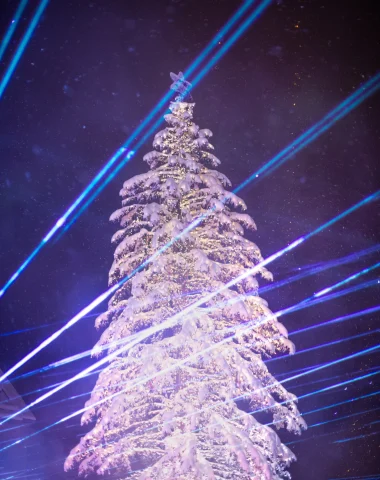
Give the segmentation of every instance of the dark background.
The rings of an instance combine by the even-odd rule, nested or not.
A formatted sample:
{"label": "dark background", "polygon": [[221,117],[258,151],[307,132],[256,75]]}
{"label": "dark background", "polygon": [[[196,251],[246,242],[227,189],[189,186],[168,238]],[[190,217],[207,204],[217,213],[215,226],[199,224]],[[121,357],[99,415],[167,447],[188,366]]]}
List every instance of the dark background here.
{"label": "dark background", "polygon": [[[232,0],[51,0],[0,102],[1,181],[0,281],[5,282],[120,145],[123,143],[170,86],[169,71],[185,70],[242,2]],[[376,1],[277,0],[192,92],[196,104],[195,121],[203,128],[211,128],[216,155],[223,161],[220,170],[230,178],[235,187],[378,71],[380,55]],[[315,228],[380,188],[379,95],[374,95],[274,173],[240,191],[259,230],[253,237],[266,257]],[[151,139],[62,238],[48,245],[1,299],[0,367],[5,371],[107,288],[107,273],[112,262],[113,249],[109,240],[116,229],[107,217],[120,205],[118,193],[123,180],[148,169],[141,156],[151,150]],[[380,479],[378,411],[362,413],[379,405],[379,396],[372,396],[304,416],[309,425],[332,421],[312,428],[303,434],[301,441],[291,446],[299,461],[290,468],[294,480],[317,480],[373,475]],[[276,281],[289,278],[307,265],[329,261],[376,245],[379,242],[379,203],[370,203],[270,265]],[[293,337],[298,350],[341,339],[340,343],[271,363],[274,375],[310,367],[377,345],[379,314],[365,315]],[[18,470],[17,478],[73,478],[63,473],[63,460],[85,430],[79,426],[79,416],[0,454],[8,462],[0,469],[0,480]],[[17,379],[14,377],[93,347],[100,334],[93,327],[93,316],[82,320],[11,377],[12,382],[28,404],[42,393],[27,393],[68,378],[91,362],[87,359],[46,373]],[[379,260],[378,252],[263,294],[273,311],[289,306]],[[379,285],[356,292],[282,318],[283,323],[291,331],[379,304]],[[333,366],[288,384],[287,388],[300,396],[379,368],[379,356],[372,354]],[[69,398],[91,390],[95,375],[78,382],[32,410],[38,420],[32,428],[38,431],[83,406],[89,395]],[[305,412],[379,391],[378,376],[300,400],[300,411]],[[16,46],[39,2],[31,0],[1,66],[1,75],[11,59]],[[1,34],[4,33],[19,2],[1,0]],[[353,283],[377,278],[378,270]],[[283,442],[301,439],[280,433]],[[335,441],[363,435],[362,438],[336,444]],[[355,340],[343,340],[360,333],[369,334]],[[5,446],[11,433],[2,433]]]}

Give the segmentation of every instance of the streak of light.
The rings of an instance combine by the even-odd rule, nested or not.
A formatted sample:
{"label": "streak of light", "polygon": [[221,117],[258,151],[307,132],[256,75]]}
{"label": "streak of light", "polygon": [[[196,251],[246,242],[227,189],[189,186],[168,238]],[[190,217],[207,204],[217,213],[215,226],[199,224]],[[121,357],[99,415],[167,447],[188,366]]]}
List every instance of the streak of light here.
{"label": "streak of light", "polygon": [[[363,289],[369,287],[376,285],[377,287],[379,284],[379,279],[374,279],[376,280],[371,280],[351,287],[341,291],[336,292],[331,294],[326,297],[321,296],[317,297],[314,295],[306,299],[292,307],[289,307],[290,311],[293,312],[300,310],[304,308],[331,300]],[[331,289],[325,289],[326,291],[324,295]]]}
{"label": "streak of light", "polygon": [[[6,472],[8,473],[12,473],[16,474],[5,478],[1,478],[0,480],[7,480],[12,478],[16,479],[27,478],[33,477],[37,475],[36,473],[25,473],[30,471],[28,470],[30,469],[24,469],[22,470],[17,470],[10,472]],[[24,456],[22,457],[18,457],[21,458],[26,457]],[[5,473],[1,474],[0,472],[0,475],[5,475],[3,474]],[[22,477],[19,476],[22,475]]]}
{"label": "streak of light", "polygon": [[[139,334],[134,334],[127,338],[123,338],[119,340],[108,343],[100,347],[95,347],[91,349],[70,356],[60,360],[52,363],[44,367],[39,368],[14,377],[12,379],[17,380],[24,378],[32,376],[39,373],[44,373],[48,371],[62,366],[75,361],[80,360],[89,356],[94,355],[98,355],[109,348],[119,346],[124,344],[132,339],[136,338]],[[82,318],[86,318],[99,315],[99,313],[87,315]],[[203,292],[198,291],[196,292],[190,292],[191,295],[196,293],[198,294]],[[184,294],[180,296],[174,296],[171,298],[177,298],[185,296]],[[63,322],[56,322],[59,323],[65,323]],[[9,334],[14,333],[10,332]]]}
{"label": "streak of light", "polygon": [[[299,384],[299,383],[296,384],[292,386],[292,390],[293,390],[307,386],[311,384],[315,385],[315,384],[337,379],[341,378],[342,376],[346,374],[346,372],[330,377],[324,377],[318,380],[314,380]],[[356,374],[366,372],[368,372],[379,369],[379,366],[374,366],[376,367],[371,367],[359,370],[352,372],[352,374]],[[279,378],[281,378],[287,375],[288,374],[284,373],[276,376]],[[298,371],[303,371],[311,367],[307,367],[300,370]],[[297,372],[298,370],[288,372],[291,374]],[[280,357],[283,358],[288,358],[286,357]]]}
{"label": "streak of light", "polygon": [[16,67],[40,19],[47,5],[49,0],[41,0],[40,4],[35,12],[31,21],[21,41],[18,46],[16,51],[11,61],[9,66],[4,75],[0,83],[0,100],[6,88]]}
{"label": "streak of light", "polygon": [[28,0],[21,0],[21,1],[14,15],[6,33],[5,34],[0,46],[0,62],[8,45],[11,39],[24,10],[28,2]]}
{"label": "streak of light", "polygon": [[[129,149],[135,138],[140,135],[166,103],[175,95],[174,91],[169,90],[166,95],[162,98],[134,131],[131,135],[109,160],[67,210],[57,221],[45,236],[37,247],[33,251],[9,279],[0,291],[0,297],[4,294],[42,249],[51,238],[64,226],[71,215],[82,203],[96,186],[123,155],[122,168],[135,156],[136,150]],[[188,77],[212,51],[228,33],[254,2],[254,0],[247,0],[243,4],[186,70],[183,76]],[[253,12],[250,17],[261,8],[261,4]],[[151,128],[148,135],[143,137],[145,138],[150,135]],[[269,5],[271,0],[265,3]],[[253,17],[251,23],[256,18]]]}
{"label": "streak of light", "polygon": [[374,408],[353,413],[354,414],[347,415],[340,417],[335,418],[322,422],[317,423],[310,425],[308,425],[308,429],[328,424],[334,422],[342,420],[356,416],[380,410],[380,407],[376,407],[378,408]]}
{"label": "streak of light", "polygon": [[344,477],[329,479],[330,480],[365,480],[363,479],[370,480],[379,480],[380,478],[380,473],[378,474],[369,475],[359,476]]}
{"label": "streak of light", "polygon": [[309,276],[314,275],[331,268],[338,266],[344,265],[351,262],[357,261],[361,257],[372,253],[380,249],[380,245],[378,244],[368,249],[348,255],[348,256],[336,259],[313,266],[308,266],[301,269],[305,270],[291,277],[260,288],[260,294],[291,283]]}
{"label": "streak of light", "polygon": [[[379,374],[380,370],[373,373],[360,376],[325,388],[311,392],[302,396],[298,397],[298,401],[303,398],[312,396],[323,392],[332,390],[341,386],[350,384],[370,377]],[[355,398],[347,401],[341,402],[336,404],[328,405],[319,409],[309,411],[304,415],[316,412],[330,408],[339,405],[371,396],[380,393],[380,392],[375,392],[375,393]],[[247,414],[253,415],[253,414],[267,411],[267,407],[263,407],[265,408],[258,409],[233,417],[233,420],[240,418]],[[218,402],[218,404],[223,403],[228,403],[243,398],[252,394],[254,392],[250,392],[246,394],[232,399],[225,402]],[[302,439],[285,444],[288,445],[303,441],[308,439]],[[278,403],[281,405],[283,405],[292,401],[293,400],[286,400]],[[272,422],[268,425],[276,424],[282,421]],[[189,415],[193,415],[195,413],[200,413],[199,412],[193,412]],[[200,431],[205,427],[195,430],[196,431]],[[173,421],[169,421],[165,423],[170,423]]]}
{"label": "streak of light", "polygon": [[44,328],[57,325],[64,323],[64,321],[61,321],[57,322],[53,322],[51,323],[28,328],[10,331],[11,332],[0,333],[0,337],[5,337],[17,334]]}
{"label": "streak of light", "polygon": [[43,401],[72,383],[77,380],[82,378],[106,363],[107,363],[117,358],[117,356],[124,352],[128,351],[131,347],[140,341],[138,337],[138,339],[129,343],[125,346],[108,355],[75,375],[74,376],[59,384],[54,388],[36,399],[27,406],[20,410],[8,416],[0,422],[0,426],[2,425],[23,412],[42,402]]}
{"label": "streak of light", "polygon": [[96,349],[93,348],[65,358],[61,360],[55,362],[44,367],[39,368],[13,378],[18,379],[29,377],[39,373],[43,373],[47,371],[67,364],[85,358],[94,354],[94,349],[98,355],[99,354],[108,348],[122,345],[138,336],[138,334],[134,334],[129,337],[118,340],[104,345]]}
{"label": "streak of light", "polygon": [[[339,344],[344,342],[349,341],[356,339],[361,338],[368,335],[380,332],[380,328],[376,330],[370,331],[348,337],[341,339],[329,342],[312,347],[308,348],[298,351],[293,354],[292,353],[292,357],[308,352],[321,349],[322,348],[328,347]],[[265,363],[267,363],[275,361],[281,360],[285,357],[281,356],[283,357],[279,357],[271,358],[265,361]]]}
{"label": "streak of light", "polygon": [[364,269],[335,284],[332,286],[324,289],[314,294],[314,297],[319,297],[328,293],[333,290],[340,287],[345,284],[353,280],[358,278],[363,275],[379,267],[380,267],[380,262],[379,262],[369,267]]}
{"label": "streak of light", "polygon": [[341,440],[334,441],[333,443],[345,443],[354,440],[356,440],[369,437],[371,436],[380,434],[380,431],[376,431],[378,432],[373,432],[368,434],[364,434],[357,436],[352,437],[343,439]]}
{"label": "streak of light", "polygon": [[[281,311],[281,314],[297,311],[306,307],[312,306],[316,304],[322,303],[357,291],[374,285],[379,286],[380,282],[377,278],[345,289],[341,291],[336,292],[327,296],[323,298],[318,298],[314,295],[296,304]],[[245,299],[250,297],[252,292],[250,291],[242,295],[237,296],[228,300],[221,301],[209,307],[203,309],[204,312],[212,312],[224,307],[232,305],[240,302]],[[225,331],[235,327],[231,327],[223,331]],[[330,291],[330,288],[325,289]],[[259,290],[259,294],[261,293]]]}
{"label": "streak of light", "polygon": [[[39,329],[46,328],[52,326],[58,325],[64,323],[64,321],[56,321],[58,322],[54,322],[37,326],[28,328],[10,331],[11,332],[0,333],[0,337],[4,337],[26,332],[33,331]],[[87,315],[82,318],[88,318],[100,315],[100,313],[94,313]]]}
{"label": "streak of light", "polygon": [[239,190],[243,188],[255,179],[261,178],[271,173],[276,169],[317,138],[329,128],[355,108],[366,99],[378,90],[380,86],[380,72],[367,81],[323,118],[296,139],[278,154],[266,163],[243,182],[238,188]]}
{"label": "streak of light", "polygon": [[[380,390],[375,392],[374,392],[357,397],[346,400],[332,404],[312,410],[302,414],[304,416],[310,414],[316,413],[327,409],[334,408],[341,405],[349,403],[353,403],[353,402],[372,397],[380,394]],[[375,374],[376,374],[380,372],[380,370],[374,373]],[[363,379],[360,376],[359,379]],[[351,380],[350,383],[354,383]],[[352,379],[356,381],[358,380]]]}
{"label": "streak of light", "polygon": [[321,226],[312,232],[305,236],[305,239],[309,238],[314,235],[319,233],[337,222],[351,213],[355,211],[359,208],[378,199],[380,195],[380,189],[371,195],[370,195],[365,198],[360,202],[354,205],[350,208],[346,210]]}
{"label": "streak of light", "polygon": [[366,315],[380,311],[380,305],[377,306],[372,307],[359,311],[353,313],[338,317],[329,321],[313,325],[291,332],[292,335],[296,335],[300,333],[304,333],[314,329],[339,323],[362,315]]}

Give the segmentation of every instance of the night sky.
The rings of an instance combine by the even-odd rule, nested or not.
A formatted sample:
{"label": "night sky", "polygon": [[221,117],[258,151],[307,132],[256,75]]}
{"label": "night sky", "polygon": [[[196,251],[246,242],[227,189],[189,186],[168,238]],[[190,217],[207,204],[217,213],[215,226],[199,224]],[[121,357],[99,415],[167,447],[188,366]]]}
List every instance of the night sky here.
{"label": "night sky", "polygon": [[[242,3],[234,0],[114,0],[70,1],[51,0],[0,102],[0,199],[1,219],[0,242],[0,278],[2,286],[115,151],[122,145],[171,85],[169,72],[184,71]],[[216,156],[223,162],[218,169],[229,177],[234,188],[377,72],[380,58],[378,22],[373,1],[276,0],[193,90],[196,124],[212,130]],[[380,94],[375,94],[273,173],[247,186],[240,193],[259,229],[251,236],[266,257],[311,231],[380,188]],[[4,372],[107,288],[107,277],[114,250],[109,240],[117,228],[107,220],[120,205],[119,191],[123,181],[148,169],[141,157],[152,149],[152,137],[65,234],[56,236],[1,299],[0,367]],[[317,480],[369,476],[380,478],[379,452],[380,440],[379,403],[380,380],[377,375],[298,401],[308,425],[316,425],[297,438],[280,432],[280,438],[292,448],[299,460],[290,469],[294,480]],[[363,315],[292,337],[290,332],[379,305],[379,284],[374,284],[282,318],[298,350],[320,347],[290,358],[277,360],[268,365],[272,373],[283,379],[296,369],[311,368],[379,344],[379,312]],[[309,266],[348,256],[379,245],[380,202],[372,202],[341,220],[269,266],[276,282],[289,278]],[[85,430],[76,417],[0,454],[8,456],[6,468],[0,459],[0,480],[9,477],[9,471],[34,472],[41,479],[69,479],[74,475],[63,473],[63,460]],[[88,358],[48,372],[16,379],[20,375],[93,347],[99,336],[93,325],[94,316],[80,321],[10,378],[27,404],[41,393],[26,394],[66,379],[93,362]],[[351,262],[262,293],[272,311],[288,307],[366,267],[380,261],[379,249],[355,258]],[[288,384],[286,388],[299,396],[379,370],[379,354],[373,353],[331,367]],[[70,398],[92,390],[95,375],[74,384],[32,410],[37,419],[30,431],[41,429],[82,407],[89,395]],[[30,1],[0,66],[1,79],[39,2]],[[19,2],[1,0],[0,36],[6,31]],[[358,285],[379,278],[379,268],[346,286]],[[306,412],[360,397],[365,397],[310,414]],[[0,432],[0,448],[7,443]],[[341,343],[323,346],[339,339]],[[105,310],[105,302],[96,311]]]}

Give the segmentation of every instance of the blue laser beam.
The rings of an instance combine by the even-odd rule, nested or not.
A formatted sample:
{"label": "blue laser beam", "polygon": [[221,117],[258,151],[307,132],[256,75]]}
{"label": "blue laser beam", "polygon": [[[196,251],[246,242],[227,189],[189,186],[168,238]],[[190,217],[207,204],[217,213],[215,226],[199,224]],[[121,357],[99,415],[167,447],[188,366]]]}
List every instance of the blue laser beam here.
{"label": "blue laser beam", "polygon": [[380,478],[380,473],[378,474],[369,475],[359,476],[352,476],[348,477],[332,478],[328,480],[365,480],[379,480]]}
{"label": "blue laser beam", "polygon": [[[352,262],[356,261],[363,256],[369,255],[380,250],[380,246],[379,244],[364,250],[336,259],[324,262],[323,263],[311,266],[310,265],[303,269],[304,271],[285,279],[263,287],[259,289],[260,293],[264,293],[280,287],[294,282],[300,280],[309,276],[314,275],[334,267],[339,266],[345,265]],[[297,270],[301,270],[299,267]]]}
{"label": "blue laser beam", "polygon": [[[27,332],[41,329],[57,325],[64,323],[64,321],[56,321],[58,322],[54,322],[46,324],[36,326],[23,329],[20,329],[2,333],[0,333],[0,337],[5,337]],[[99,315],[99,313],[95,313],[87,315],[86,316],[82,318],[90,318]]]}
{"label": "blue laser beam", "polygon": [[[302,388],[311,384],[315,385],[315,384],[329,381],[331,380],[335,380],[340,378],[346,374],[346,372],[329,377],[324,377],[319,379],[315,379],[311,381],[304,383],[297,383],[292,386],[293,391],[295,389]],[[366,368],[359,370],[353,371],[352,374],[357,374],[367,372],[371,372],[375,370],[380,370],[380,365],[375,366]],[[290,375],[299,371],[305,371],[308,367],[301,369],[297,369],[293,371],[289,372]],[[278,379],[284,377],[288,375],[288,373],[277,374]],[[287,357],[282,357],[285,358]]]}
{"label": "blue laser beam", "polygon": [[380,85],[380,72],[371,78],[348,97],[317,123],[302,134],[278,154],[266,163],[249,177],[239,186],[239,190],[248,185],[251,181],[263,176],[264,173],[268,174],[272,172],[292,157],[298,152],[317,138],[335,123],[346,115],[379,89]]}
{"label": "blue laser beam", "polygon": [[[350,399],[339,402],[322,407],[321,407],[317,409],[311,410],[302,415],[305,415],[315,413],[331,408],[334,408],[341,405],[345,404],[350,403],[375,396],[380,394],[380,390],[375,392],[374,392],[364,395]],[[379,370],[378,372],[375,373],[379,373]]]}
{"label": "blue laser beam", "polygon": [[23,13],[28,2],[28,0],[21,0],[21,1],[15,13],[12,18],[12,20],[8,28],[0,45],[0,62],[8,45],[12,38],[14,32]]}
{"label": "blue laser beam", "polygon": [[[310,298],[302,301],[294,305],[281,310],[272,315],[277,319],[287,314],[307,308],[319,303],[328,301],[339,297],[373,285],[378,285],[378,280],[373,280],[362,284],[360,284],[336,293],[331,294],[324,298]],[[229,300],[218,303],[214,306],[208,308],[204,308],[204,312],[210,312],[241,301],[241,297],[239,296]],[[235,330],[235,325],[222,330],[220,332],[224,334],[229,332]],[[284,357],[276,357],[265,361],[273,361]],[[335,319],[324,323],[329,324],[335,323]],[[274,337],[274,340],[282,338],[281,334]],[[323,325],[321,324],[311,326],[315,329]],[[331,344],[340,343],[346,339],[340,340]],[[363,312],[356,312],[357,316]],[[379,332],[376,329],[373,333]],[[316,348],[320,348],[324,345],[321,345]],[[290,332],[291,336],[294,332]],[[368,331],[364,334],[367,335]],[[356,338],[355,336],[350,338]]]}
{"label": "blue laser beam", "polygon": [[[380,285],[378,280],[371,280],[345,289],[331,294],[326,297],[322,298],[320,297],[316,298],[313,296],[306,299],[294,305],[281,310],[276,313],[277,318],[289,313],[293,313],[296,311],[313,306],[317,304],[326,302],[357,291],[369,287],[376,285],[376,286]],[[241,301],[241,297],[236,297],[232,299],[221,303],[209,308],[204,310],[212,311],[217,308],[236,303]],[[369,313],[376,311],[378,307],[372,307],[368,312]],[[317,326],[313,326],[314,329],[321,326],[319,323]],[[355,316],[363,312],[358,312]],[[367,312],[365,309],[364,313]]]}
{"label": "blue laser beam", "polygon": [[[147,126],[168,101],[174,96],[174,92],[170,90],[166,95],[162,98],[123,144],[108,161],[62,216],[60,217],[52,228],[45,236],[40,243],[32,252],[5,284],[0,291],[0,297],[3,295],[38,254],[52,237],[64,226],[71,215],[83,202],[102,179],[123,155],[123,167],[132,159],[135,154],[135,150],[128,149],[134,140]],[[202,61],[207,57],[223,38],[239,20],[253,4],[255,0],[247,0],[243,4],[194,61],[185,71],[184,76],[186,77],[192,74]]]}
{"label": "blue laser beam", "polygon": [[365,274],[379,267],[380,267],[380,262],[379,262],[369,267],[364,269],[335,284],[332,286],[324,289],[314,294],[314,297],[318,297],[322,296],[331,291],[342,286],[351,281],[356,279]]}
{"label": "blue laser beam", "polygon": [[313,325],[291,332],[293,336],[298,334],[308,332],[317,328],[328,326],[335,324],[364,315],[367,315],[372,313],[376,313],[380,311],[380,305],[372,307],[366,309],[342,316],[336,318],[329,321]]}
{"label": "blue laser beam", "polygon": [[0,83],[0,99],[1,99],[14,71],[16,68],[27,45],[42,15],[47,5],[49,0],[41,0],[40,4],[35,12],[31,21],[21,41],[18,46],[16,51],[11,61],[9,66],[4,75]]}
{"label": "blue laser beam", "polygon": [[325,288],[326,292],[318,297],[314,295],[306,299],[292,307],[288,307],[293,311],[297,311],[307,306],[314,305],[328,301],[348,294],[369,287],[376,285],[377,287],[380,283],[376,278],[375,280],[371,280],[345,289],[334,293],[330,293],[326,298],[325,295],[331,290]]}
{"label": "blue laser beam", "polygon": [[[307,348],[296,352],[292,354],[292,357],[305,353],[323,348],[329,347],[338,344],[356,339],[361,338],[365,336],[374,334],[375,333],[379,333],[380,331],[378,328],[377,330],[365,332],[355,335],[341,339],[329,342],[312,347]],[[265,363],[281,360],[286,357],[281,356],[281,357],[270,358],[270,359],[265,360]]]}
{"label": "blue laser beam", "polygon": [[[362,284],[360,284],[336,293],[332,294],[325,298],[315,298],[311,297],[296,304],[276,312],[273,316],[277,319],[287,314],[307,308],[319,303],[327,301],[356,291],[370,286],[379,284],[377,280],[373,280]],[[380,306],[376,306],[365,310],[357,312],[322,323],[310,326],[290,333],[292,335],[324,326],[336,323],[365,314],[376,312],[380,310]],[[225,302],[222,302],[214,307],[210,307],[203,310],[207,311],[212,311],[217,308],[218,308],[241,301],[241,297],[236,297]],[[234,330],[236,327],[229,327],[229,328],[222,330],[223,333]],[[281,338],[280,334],[279,336],[274,338]],[[246,325],[249,321],[245,323]]]}
{"label": "blue laser beam", "polygon": [[[24,397],[38,393],[44,391],[62,384],[64,382],[62,381],[31,391],[27,392],[22,396]],[[64,401],[77,398],[82,396],[84,395],[88,395],[92,390],[89,392],[85,392],[85,393],[69,397],[63,400],[57,401],[59,402],[55,402],[48,404],[50,405]],[[16,400],[20,397],[16,396],[15,397],[11,397],[7,399],[0,402],[0,405],[5,404],[12,400]],[[100,372],[104,369],[98,369],[100,370],[95,370],[87,374],[86,377],[92,375],[102,373]],[[0,434],[1,433],[7,430],[0,430]],[[93,391],[99,390],[98,389],[98,388],[93,389]],[[15,427],[19,429],[20,426]]]}
{"label": "blue laser beam", "polygon": [[366,438],[375,435],[379,435],[380,433],[380,431],[376,431],[378,432],[374,432],[367,434],[365,434],[344,439],[335,441],[333,443],[337,444],[340,443],[345,443],[350,441],[355,440]]}
{"label": "blue laser beam", "polygon": [[380,410],[380,406],[375,408],[369,409],[358,412],[351,414],[335,418],[321,422],[313,424],[308,426],[309,429],[312,428],[324,425],[338,421],[339,421],[356,416]]}
{"label": "blue laser beam", "polygon": [[305,239],[310,237],[322,231],[331,226],[338,221],[342,219],[359,208],[375,200],[379,199],[380,195],[380,189],[373,194],[368,196],[361,201],[354,205],[350,208],[338,215],[334,218],[327,222],[317,229],[310,234],[306,235]]}
{"label": "blue laser beam", "polygon": [[298,440],[292,441],[293,442],[288,442],[285,444],[286,446],[291,445],[298,443],[305,442],[316,438],[317,436],[318,438],[322,437],[334,435],[345,432],[347,430],[344,428],[338,431],[321,434],[320,434],[312,436]]}

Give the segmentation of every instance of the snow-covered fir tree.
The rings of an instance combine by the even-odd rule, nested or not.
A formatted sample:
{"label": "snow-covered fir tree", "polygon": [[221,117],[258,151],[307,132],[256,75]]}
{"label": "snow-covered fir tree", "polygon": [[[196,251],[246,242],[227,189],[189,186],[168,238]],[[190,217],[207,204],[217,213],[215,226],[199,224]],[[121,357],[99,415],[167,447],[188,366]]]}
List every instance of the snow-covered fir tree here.
{"label": "snow-covered fir tree", "polygon": [[[250,276],[231,288],[223,290],[211,300],[182,316],[175,325],[152,335],[112,361],[100,374],[82,419],[82,424],[92,423],[92,428],[71,452],[65,464],[65,469],[79,468],[79,475],[109,475],[114,479],[165,480],[208,480],[212,479],[257,480],[289,479],[288,466],[296,457],[279,439],[275,429],[280,428],[299,434],[306,426],[297,409],[295,396],[287,391],[269,372],[264,361],[273,355],[294,352],[294,346],[288,338],[286,329],[269,310],[266,302],[258,296],[258,283],[255,276]],[[211,153],[213,146],[208,142],[213,132],[198,127],[192,120],[194,103],[190,103],[185,79],[172,73],[173,87],[179,93],[165,118],[169,126],[155,135],[153,144],[154,150],[143,157],[151,169],[126,181],[121,191],[122,207],[110,217],[121,226],[111,241],[117,245],[109,278],[110,285],[117,283],[175,237],[180,236],[170,247],[118,289],[110,301],[106,312],[97,318],[96,327],[107,327],[95,348],[111,352],[120,347],[120,342],[149,327],[159,325],[211,291],[218,291],[224,285],[263,260],[258,247],[243,236],[245,229],[255,229],[255,223],[247,213],[244,201],[226,190],[231,182],[215,169],[221,162]],[[252,411],[267,411],[274,417],[272,426],[261,424],[254,416],[240,409],[238,399],[246,399]],[[181,236],[183,230],[203,214],[203,218],[196,228]],[[269,281],[272,275],[264,268],[259,268],[259,273]]]}

